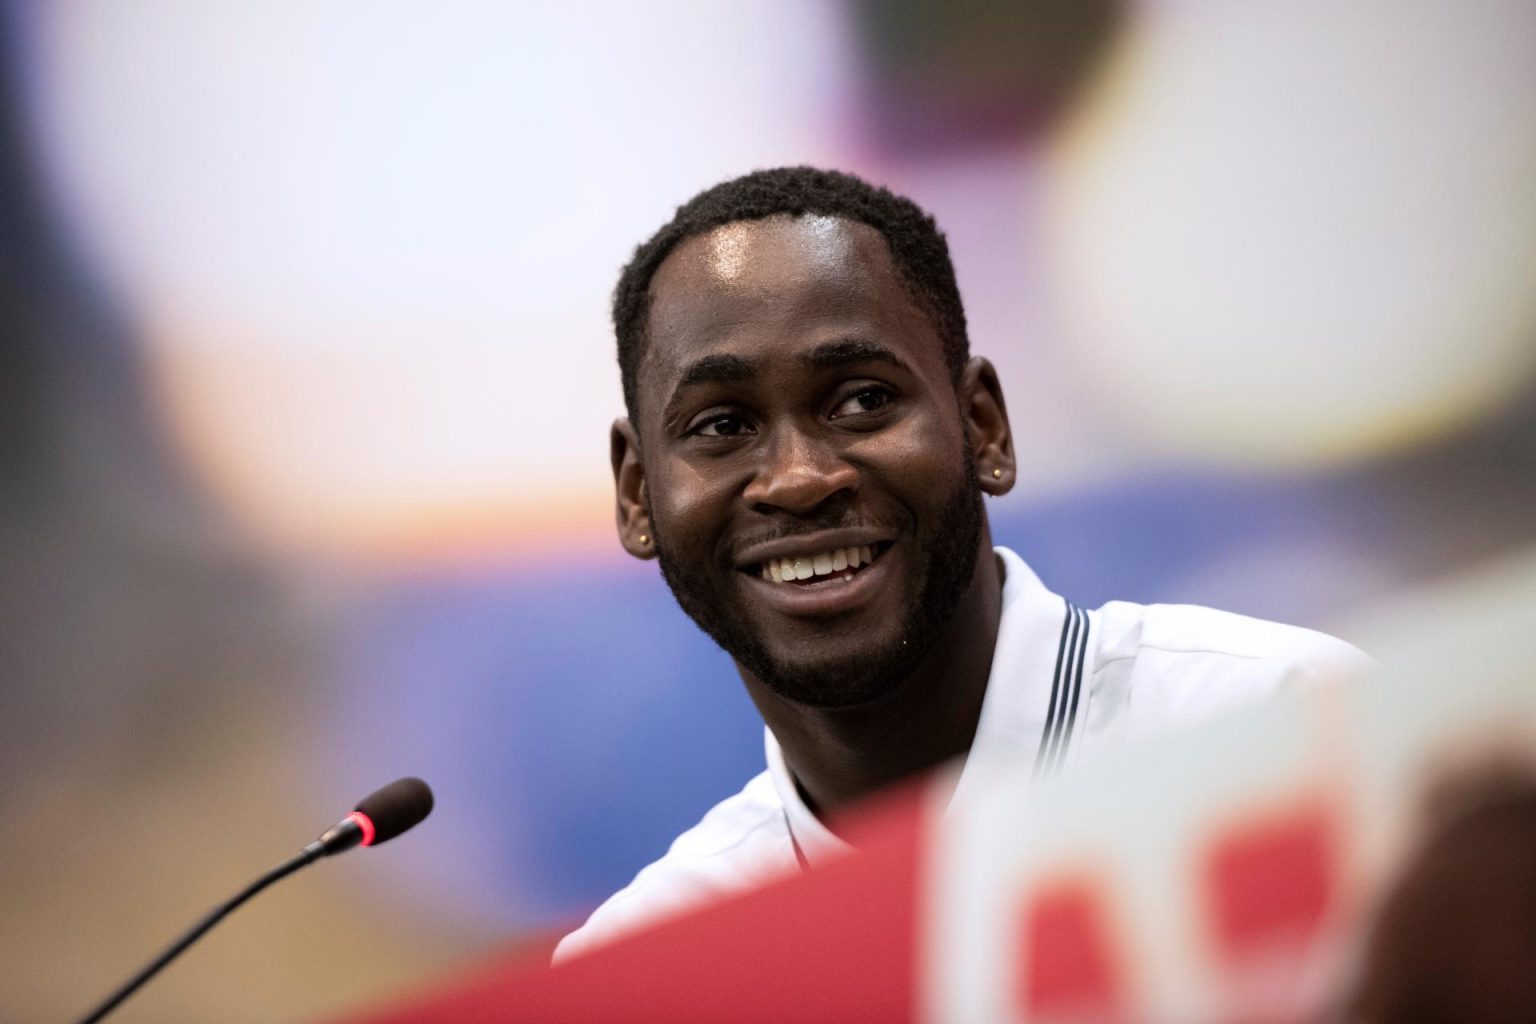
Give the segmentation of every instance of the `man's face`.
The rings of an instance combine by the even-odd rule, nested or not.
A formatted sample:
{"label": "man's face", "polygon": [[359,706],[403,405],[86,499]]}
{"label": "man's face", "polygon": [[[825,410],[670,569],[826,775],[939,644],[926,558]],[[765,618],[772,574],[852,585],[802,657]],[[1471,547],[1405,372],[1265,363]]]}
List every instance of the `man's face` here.
{"label": "man's face", "polygon": [[864,225],[835,218],[806,216],[733,223],[681,243],[653,278],[648,347],[639,370],[639,430],[651,528],[664,576],[684,610],[748,671],[790,701],[820,707],[848,707],[879,700],[905,678],[937,639],[973,576],[984,520],[964,422],[936,330],[901,285],[881,235]]}

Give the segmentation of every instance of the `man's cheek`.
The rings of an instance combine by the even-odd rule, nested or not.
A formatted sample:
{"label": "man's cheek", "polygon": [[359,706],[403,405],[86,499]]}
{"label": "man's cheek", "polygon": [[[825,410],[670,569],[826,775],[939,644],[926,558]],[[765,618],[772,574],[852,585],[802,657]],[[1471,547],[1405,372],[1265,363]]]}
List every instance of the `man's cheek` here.
{"label": "man's cheek", "polygon": [[897,428],[881,439],[885,461],[907,477],[920,480],[936,481],[957,473],[968,457],[968,439],[960,429],[951,430],[931,417],[910,417]]}

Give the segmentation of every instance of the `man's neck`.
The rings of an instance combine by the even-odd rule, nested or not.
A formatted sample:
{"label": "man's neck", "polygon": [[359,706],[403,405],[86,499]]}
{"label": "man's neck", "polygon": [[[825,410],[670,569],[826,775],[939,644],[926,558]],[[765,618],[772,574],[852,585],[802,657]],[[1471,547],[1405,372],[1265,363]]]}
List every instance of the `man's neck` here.
{"label": "man's neck", "polygon": [[1001,573],[988,541],[977,561],[976,571],[948,627],[914,672],[895,689],[891,698],[871,707],[832,710],[812,708],[786,701],[747,678],[749,692],[779,744],[806,801],[825,822],[852,803],[895,782],[929,770],[967,753],[974,739],[989,676],[1001,615]]}

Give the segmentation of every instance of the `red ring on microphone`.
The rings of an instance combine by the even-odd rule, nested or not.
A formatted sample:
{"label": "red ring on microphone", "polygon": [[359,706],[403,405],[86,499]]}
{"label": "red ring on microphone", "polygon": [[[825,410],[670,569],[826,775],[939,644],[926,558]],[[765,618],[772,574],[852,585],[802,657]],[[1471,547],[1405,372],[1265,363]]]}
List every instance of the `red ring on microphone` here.
{"label": "red ring on microphone", "polygon": [[360,845],[366,847],[374,844],[376,833],[375,825],[367,815],[360,811],[355,810],[348,815],[346,819],[355,822],[364,834]]}

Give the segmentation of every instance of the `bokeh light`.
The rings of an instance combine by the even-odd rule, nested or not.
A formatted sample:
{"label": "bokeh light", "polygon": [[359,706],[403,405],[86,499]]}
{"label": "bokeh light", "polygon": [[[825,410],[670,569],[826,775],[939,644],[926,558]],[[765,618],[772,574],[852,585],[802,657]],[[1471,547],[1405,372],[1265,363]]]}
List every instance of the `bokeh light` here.
{"label": "bokeh light", "polygon": [[1269,6],[1170,3],[1147,5],[1051,154],[1051,265],[1068,340],[1100,402],[1153,445],[1235,464],[1331,462],[1409,445],[1484,417],[1517,396],[1536,364],[1536,130],[1536,10],[1520,3],[1483,6],[1307,3]]}

